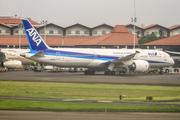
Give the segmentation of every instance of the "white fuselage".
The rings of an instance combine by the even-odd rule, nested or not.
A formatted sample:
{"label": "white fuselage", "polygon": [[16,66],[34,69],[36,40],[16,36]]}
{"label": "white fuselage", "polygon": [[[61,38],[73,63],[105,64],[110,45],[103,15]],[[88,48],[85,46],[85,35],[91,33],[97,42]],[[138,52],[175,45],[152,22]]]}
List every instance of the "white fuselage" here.
{"label": "white fuselage", "polygon": [[20,56],[20,54],[24,53],[29,51],[29,49],[1,49],[1,51],[5,54],[8,59],[13,60],[18,60],[22,62],[22,65],[33,65],[34,61],[28,59]]}
{"label": "white fuselage", "polygon": [[[103,63],[129,55],[134,53],[137,51],[141,52],[137,54],[134,57],[133,61],[138,59],[147,61],[150,65],[151,68],[155,67],[156,68],[160,68],[170,66],[172,66],[174,63],[173,59],[166,53],[161,51],[155,50],[142,50],[136,49],[138,50],[132,49],[89,49],[71,48],[62,48],[58,49],[51,49],[54,50],[52,53],[44,51],[44,53],[45,57],[31,57],[36,53],[30,53],[32,52],[26,53],[26,57],[35,61],[40,62],[47,64],[52,65],[63,67],[78,67],[97,68],[101,67],[103,68],[107,67],[105,63],[104,65]],[[125,65],[119,64],[118,66],[118,64],[114,67],[126,67]]]}

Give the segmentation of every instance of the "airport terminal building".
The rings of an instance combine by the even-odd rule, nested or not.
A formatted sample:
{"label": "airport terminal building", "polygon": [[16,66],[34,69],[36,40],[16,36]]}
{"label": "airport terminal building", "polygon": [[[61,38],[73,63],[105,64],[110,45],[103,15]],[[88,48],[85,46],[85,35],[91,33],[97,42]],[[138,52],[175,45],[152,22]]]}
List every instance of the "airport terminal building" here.
{"label": "airport terminal building", "polygon": [[[70,26],[64,27],[51,23],[43,25],[36,22],[28,18],[29,20],[34,26],[39,33],[49,46],[54,47],[77,47],[86,48],[84,47],[93,48],[133,48],[134,42],[134,33],[135,35],[135,46],[138,47],[138,40],[141,36],[145,36],[150,34],[153,32],[158,38],[159,34],[158,31],[163,29],[164,34],[167,38],[164,40],[171,41],[174,39],[177,39],[177,41],[180,41],[179,38],[173,36],[177,36],[180,35],[180,25],[175,25],[168,28],[162,26],[157,24],[153,24],[145,27],[141,27],[135,26],[136,28],[135,34],[134,31],[134,27],[132,24],[122,25],[116,25],[115,27],[105,24],[98,25],[94,27],[91,28],[87,26],[78,23]],[[22,27],[20,18],[8,17],[0,17],[0,48],[28,48],[28,44],[26,38],[24,30]],[[171,48],[175,48],[179,49],[180,44],[179,42],[171,44],[172,42],[167,43],[169,44],[162,44],[168,42],[163,42],[156,44],[156,42],[152,44],[150,43],[144,44],[143,48],[164,48],[170,50]]]}

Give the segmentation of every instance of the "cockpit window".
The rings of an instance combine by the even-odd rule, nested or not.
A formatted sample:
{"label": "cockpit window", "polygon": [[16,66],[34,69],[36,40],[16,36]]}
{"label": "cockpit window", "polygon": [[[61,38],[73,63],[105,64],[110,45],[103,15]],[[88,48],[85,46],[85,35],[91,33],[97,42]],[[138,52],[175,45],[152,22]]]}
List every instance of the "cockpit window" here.
{"label": "cockpit window", "polygon": [[163,54],[167,57],[170,57],[170,55],[166,53]]}

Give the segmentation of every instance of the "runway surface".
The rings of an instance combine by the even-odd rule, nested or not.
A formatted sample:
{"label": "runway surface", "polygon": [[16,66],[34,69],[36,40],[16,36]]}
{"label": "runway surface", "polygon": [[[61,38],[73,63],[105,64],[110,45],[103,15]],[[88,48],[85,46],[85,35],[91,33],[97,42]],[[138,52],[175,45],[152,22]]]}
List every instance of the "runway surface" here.
{"label": "runway surface", "polygon": [[179,120],[180,116],[180,114],[178,113],[125,113],[119,112],[121,113],[100,112],[61,112],[48,112],[30,111],[0,111],[0,120],[37,120],[73,120],[71,119],[76,120],[152,120]]}
{"label": "runway surface", "polygon": [[60,73],[49,73],[47,72],[43,73],[39,73],[31,71],[10,71],[6,72],[0,72],[0,80],[6,81],[10,80],[11,81],[23,81],[42,82],[56,82],[75,83],[90,83],[94,84],[98,83],[105,84],[122,84],[141,85],[156,85],[175,86],[180,86],[180,74],[162,74],[164,75],[159,74],[139,73],[132,73],[116,75],[104,75],[103,72],[97,73],[94,75],[84,75],[83,72],[73,73],[64,72]]}

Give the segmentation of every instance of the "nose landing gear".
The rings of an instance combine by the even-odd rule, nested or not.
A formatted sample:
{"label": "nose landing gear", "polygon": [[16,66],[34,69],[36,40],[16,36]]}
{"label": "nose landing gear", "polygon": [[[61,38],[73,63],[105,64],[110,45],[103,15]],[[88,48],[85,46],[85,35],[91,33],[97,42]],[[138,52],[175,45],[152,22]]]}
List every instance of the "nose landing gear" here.
{"label": "nose landing gear", "polygon": [[85,70],[84,73],[86,75],[94,75],[95,73],[95,71],[93,70]]}

